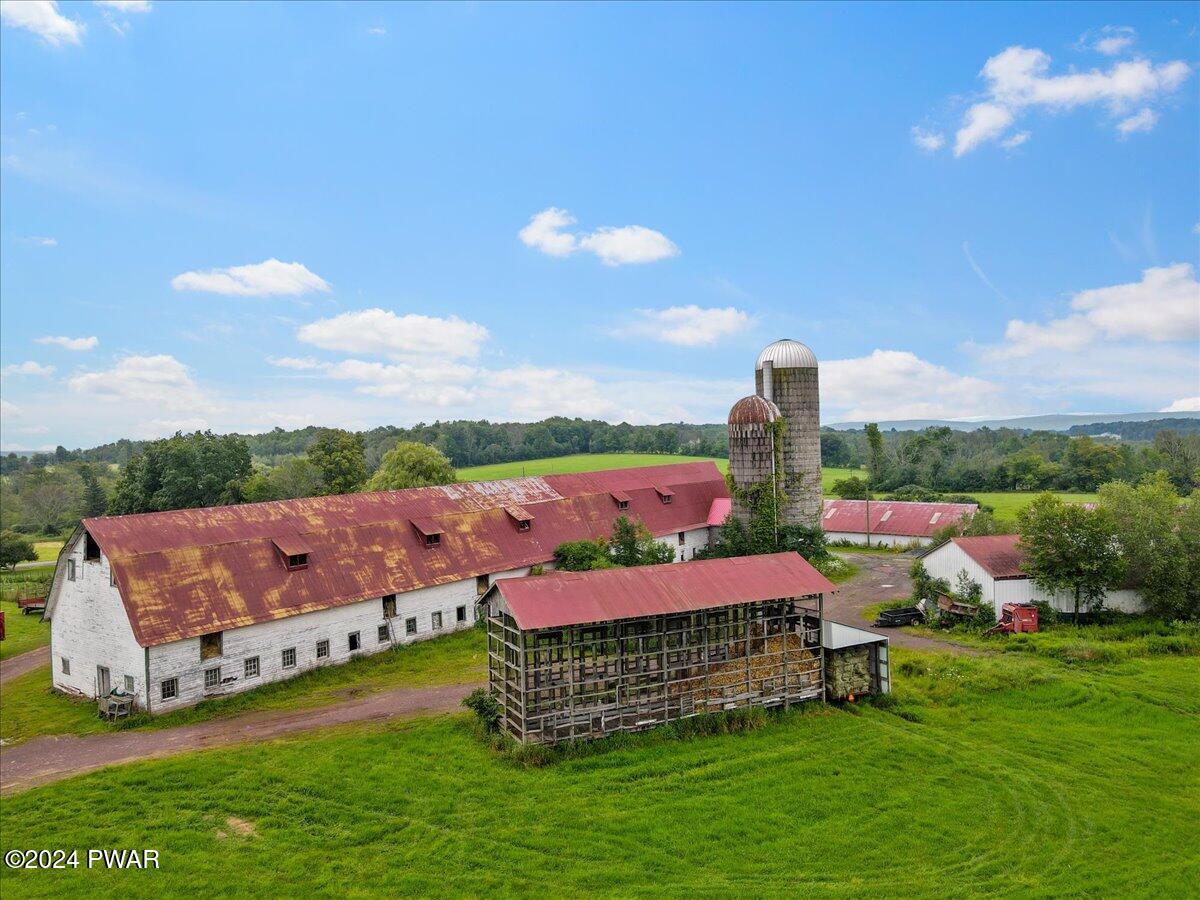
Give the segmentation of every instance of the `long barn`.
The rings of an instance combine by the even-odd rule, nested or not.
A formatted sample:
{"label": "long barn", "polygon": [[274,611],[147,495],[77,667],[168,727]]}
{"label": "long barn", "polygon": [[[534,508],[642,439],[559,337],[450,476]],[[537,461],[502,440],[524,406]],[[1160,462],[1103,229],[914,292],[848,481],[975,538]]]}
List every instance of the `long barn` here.
{"label": "long barn", "polygon": [[640,520],[683,561],[709,545],[710,524],[729,497],[725,479],[711,461],[672,465],[176,511],[85,519],[61,552],[47,602],[55,689],[92,698],[117,690],[132,696],[137,706],[156,714],[292,677],[307,670],[473,625],[477,601],[496,580],[529,574],[532,566],[549,564],[560,542],[609,535],[618,516]]}

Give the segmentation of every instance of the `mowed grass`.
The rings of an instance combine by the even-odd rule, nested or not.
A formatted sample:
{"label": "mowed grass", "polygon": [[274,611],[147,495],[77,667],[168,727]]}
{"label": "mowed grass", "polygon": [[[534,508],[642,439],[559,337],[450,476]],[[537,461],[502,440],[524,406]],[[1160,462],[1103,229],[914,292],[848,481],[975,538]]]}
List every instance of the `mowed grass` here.
{"label": "mowed grass", "polygon": [[15,602],[1,601],[0,609],[5,615],[5,639],[0,642],[0,660],[5,659],[32,650],[49,642],[49,623],[42,622],[40,614],[24,615]]}
{"label": "mowed grass", "polygon": [[[1039,492],[967,492],[982,504],[994,508],[996,518],[1004,524],[1016,527],[1018,513],[1041,493]],[[1099,496],[1094,493],[1066,492],[1054,492],[1066,502],[1077,503],[1097,502]]]}
{"label": "mowed grass", "polygon": [[47,541],[40,541],[34,542],[34,548],[37,555],[37,561],[55,561],[63,546],[64,542],[60,540],[51,540]]}
{"label": "mowed grass", "polygon": [[342,701],[392,688],[486,681],[486,648],[482,630],[471,629],[434,639],[398,647],[341,665],[316,668],[292,679],[223,698],[205,701],[194,707],[155,717],[138,716],[118,726],[98,719],[94,701],[72,698],[52,691],[49,668],[44,666],[6,683],[0,701],[0,739],[8,746],[42,735],[70,734],[82,735],[133,729],[154,730],[222,718],[252,711],[300,709]]}
{"label": "mowed grass", "polygon": [[7,797],[0,812],[0,850],[27,848],[151,847],[161,854],[160,872],[76,870],[6,872],[8,896],[147,896],[276,894],[281,884],[301,884],[314,895],[676,895],[1083,895],[1168,897],[1193,895],[1200,873],[1200,766],[1200,678],[1195,656],[1138,656],[1116,664],[1071,665],[1033,655],[960,658],[895,650],[893,708],[812,706],[774,717],[758,731],[679,740],[654,732],[541,768],[524,768],[478,742],[465,715],[338,729],[281,741],[121,767]]}

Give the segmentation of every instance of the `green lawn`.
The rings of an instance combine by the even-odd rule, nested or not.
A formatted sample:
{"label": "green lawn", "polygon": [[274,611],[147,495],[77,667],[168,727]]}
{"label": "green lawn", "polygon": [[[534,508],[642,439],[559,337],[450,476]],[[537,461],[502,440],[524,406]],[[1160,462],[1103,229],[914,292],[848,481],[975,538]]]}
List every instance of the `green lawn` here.
{"label": "green lawn", "polygon": [[[157,717],[137,717],[120,727],[154,730],[253,711],[302,708],[321,705],[390,688],[479,681],[486,680],[486,650],[482,631],[471,629],[362,658],[343,665],[323,667],[284,682],[280,682]],[[82,735],[117,730],[117,726],[98,720],[94,702],[70,698],[51,691],[49,667],[41,667],[7,683],[0,701],[0,739],[11,745],[41,735],[64,734]]]}
{"label": "green lawn", "polygon": [[[1037,496],[1040,492],[968,492],[982,504],[994,507],[997,519],[1008,525],[1015,526],[1018,513]],[[1094,493],[1056,492],[1057,496],[1068,502],[1079,503],[1096,502],[1099,496]]]}
{"label": "green lawn", "polygon": [[458,470],[459,481],[483,481],[528,476],[575,473],[623,468],[663,465],[710,460],[716,463],[721,472],[727,471],[728,463],[725,459],[676,455],[636,453],[603,453],[599,454],[581,454],[463,468]]}
{"label": "green lawn", "polygon": [[64,543],[62,540],[34,541],[34,547],[38,561],[55,561]]}
{"label": "green lawn", "polygon": [[0,660],[26,652],[49,642],[49,624],[42,622],[40,615],[23,615],[14,602],[4,601],[0,603],[0,609],[5,615],[5,639],[0,642]]}
{"label": "green lawn", "polygon": [[759,731],[679,740],[653,733],[541,768],[523,768],[477,742],[464,715],[336,729],[280,741],[131,765],[6,797],[0,812],[0,848],[150,847],[160,852],[161,871],[9,871],[3,876],[9,896],[80,894],[125,897],[276,894],[281,884],[302,885],[313,895],[607,895],[1021,895],[1189,896],[1200,879],[1200,767],[1200,668],[1194,655],[1138,655],[1118,663],[1072,664],[1035,655],[962,658],[894,650],[895,707],[812,707],[775,717]]}

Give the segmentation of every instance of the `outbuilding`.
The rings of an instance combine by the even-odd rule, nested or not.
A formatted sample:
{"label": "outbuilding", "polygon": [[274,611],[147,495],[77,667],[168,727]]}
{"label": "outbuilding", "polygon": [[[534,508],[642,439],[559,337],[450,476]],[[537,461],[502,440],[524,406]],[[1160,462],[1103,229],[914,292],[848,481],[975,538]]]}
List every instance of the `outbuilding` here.
{"label": "outbuilding", "polygon": [[893,547],[928,546],[937,532],[952,524],[964,524],[978,512],[978,504],[932,502],[928,503],[880,500],[857,500],[831,499],[825,501],[821,525],[829,542]]}
{"label": "outbuilding", "polygon": [[[502,728],[521,743],[549,743],[637,730],[695,715],[755,706],[780,706],[823,697],[826,686],[823,635],[835,639],[836,663],[859,692],[888,689],[886,638],[856,629],[823,630],[823,600],[835,587],[797,553],[775,554],[579,573],[555,573],[496,582],[480,602],[488,624],[489,689],[502,705]],[[862,672],[857,672],[849,648],[865,645]]]}
{"label": "outbuilding", "polygon": [[[945,579],[953,588],[962,572],[982,587],[982,601],[993,605],[998,621],[1005,603],[1045,602],[1061,612],[1070,613],[1074,612],[1074,595],[1067,593],[1051,594],[1036,585],[1023,568],[1024,554],[1019,545],[1019,534],[954,538],[923,554],[922,561],[927,572],[933,577]],[[1145,600],[1137,590],[1130,588],[1108,590],[1103,602],[1104,607],[1130,613],[1145,611]]]}

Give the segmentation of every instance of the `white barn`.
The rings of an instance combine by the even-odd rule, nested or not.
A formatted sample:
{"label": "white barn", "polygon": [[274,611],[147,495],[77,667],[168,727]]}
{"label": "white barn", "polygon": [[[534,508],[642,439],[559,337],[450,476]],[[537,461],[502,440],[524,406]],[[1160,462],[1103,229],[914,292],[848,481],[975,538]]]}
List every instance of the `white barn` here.
{"label": "white barn", "polygon": [[291,677],[301,672],[474,625],[476,601],[496,579],[529,574],[531,566],[549,563],[561,542],[608,535],[617,516],[639,519],[683,561],[708,546],[713,502],[728,502],[726,482],[711,461],[593,473],[539,477],[83,520],[60,554],[47,602],[54,689],[91,698],[116,690],[132,695],[136,706],[157,714]]}
{"label": "white barn", "polygon": [[[945,579],[953,587],[960,573],[964,571],[983,588],[983,601],[993,605],[998,620],[1004,603],[1046,602],[1061,612],[1070,613],[1074,611],[1074,594],[1051,594],[1036,586],[1022,568],[1024,554],[1018,546],[1018,534],[954,538],[922,555],[922,561],[930,576]],[[1130,613],[1142,612],[1145,608],[1144,598],[1135,590],[1124,588],[1109,591],[1103,601],[1104,607]]]}
{"label": "white barn", "polygon": [[979,510],[976,503],[913,502],[904,501],[827,499],[824,503],[821,525],[829,542],[892,547],[916,547],[929,545],[938,531],[951,524],[967,522]]}

